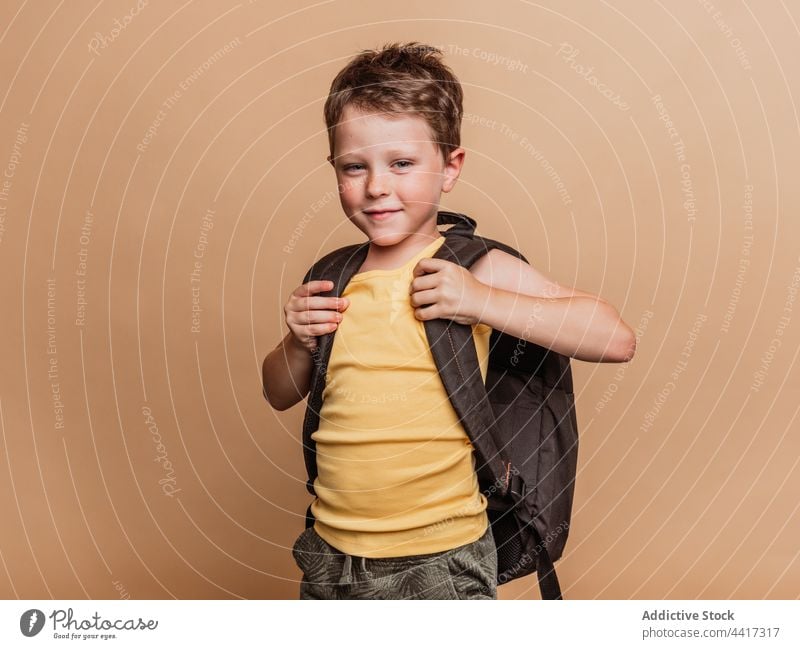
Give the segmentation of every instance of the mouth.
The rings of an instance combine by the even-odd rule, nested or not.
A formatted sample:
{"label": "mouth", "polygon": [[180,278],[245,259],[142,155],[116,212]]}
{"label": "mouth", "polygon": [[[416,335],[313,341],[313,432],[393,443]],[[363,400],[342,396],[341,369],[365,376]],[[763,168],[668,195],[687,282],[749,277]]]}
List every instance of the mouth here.
{"label": "mouth", "polygon": [[389,218],[393,215],[401,211],[402,210],[398,209],[394,210],[376,211],[363,211],[369,218],[377,221],[381,221],[385,220]]}

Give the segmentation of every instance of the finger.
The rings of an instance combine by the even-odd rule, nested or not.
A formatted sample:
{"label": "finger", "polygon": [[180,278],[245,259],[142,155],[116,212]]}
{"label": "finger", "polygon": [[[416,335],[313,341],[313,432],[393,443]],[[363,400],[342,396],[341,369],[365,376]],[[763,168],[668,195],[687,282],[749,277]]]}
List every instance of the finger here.
{"label": "finger", "polygon": [[414,267],[412,275],[415,277],[429,273],[435,272],[441,268],[443,264],[448,263],[444,260],[431,258],[421,258]]}
{"label": "finger", "polygon": [[307,329],[310,335],[315,336],[321,335],[332,332],[338,327],[338,323],[330,323],[314,324],[308,325]]}
{"label": "finger", "polygon": [[315,324],[333,322],[340,322],[343,317],[340,313],[330,310],[310,310],[301,313],[299,317],[301,324]]}
{"label": "finger", "polygon": [[312,280],[300,286],[295,294],[301,297],[312,295],[321,292],[330,290],[334,287],[334,283],[329,280]]}
{"label": "finger", "polygon": [[411,305],[416,307],[426,305],[431,305],[436,303],[436,291],[432,289],[413,292],[410,296],[410,301]]}
{"label": "finger", "polygon": [[428,274],[422,275],[411,280],[409,284],[409,293],[412,294],[424,290],[435,288],[439,283],[439,279],[436,273],[430,273]]}
{"label": "finger", "polygon": [[418,320],[424,321],[438,318],[438,310],[436,305],[432,305],[427,307],[421,308],[416,308],[414,311],[414,317]]}
{"label": "finger", "polygon": [[333,311],[344,310],[349,304],[349,298],[333,297],[312,296],[304,299],[305,304],[304,309],[307,310],[317,310],[328,309]]}

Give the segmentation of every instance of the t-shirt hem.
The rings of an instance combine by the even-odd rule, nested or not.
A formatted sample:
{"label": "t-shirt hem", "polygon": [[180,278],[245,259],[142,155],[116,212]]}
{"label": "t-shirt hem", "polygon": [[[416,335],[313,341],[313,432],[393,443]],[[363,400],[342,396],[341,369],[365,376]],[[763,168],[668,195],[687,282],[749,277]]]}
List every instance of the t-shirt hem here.
{"label": "t-shirt hem", "polygon": [[[394,558],[438,553],[454,549],[475,542],[485,534],[490,522],[484,509],[481,523],[477,532],[470,535],[465,539],[461,538],[454,539],[450,537],[439,540],[439,543],[418,543],[418,540],[413,538],[399,543],[391,548],[391,552],[377,552],[366,547],[358,545],[329,532],[329,527],[316,520],[314,524],[314,529],[323,540],[340,552],[354,556],[370,558]],[[386,533],[387,540],[391,533]]]}

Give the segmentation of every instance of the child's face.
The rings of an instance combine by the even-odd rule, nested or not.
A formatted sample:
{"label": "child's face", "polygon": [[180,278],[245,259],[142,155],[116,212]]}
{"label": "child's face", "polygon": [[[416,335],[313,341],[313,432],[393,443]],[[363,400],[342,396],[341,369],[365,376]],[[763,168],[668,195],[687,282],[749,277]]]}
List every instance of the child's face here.
{"label": "child's face", "polygon": [[[451,153],[446,164],[426,122],[419,116],[393,115],[389,117],[381,114],[361,112],[348,104],[335,131],[334,159],[328,158],[335,169],[342,206],[348,218],[374,242],[383,246],[391,246],[416,233],[437,236],[436,219],[441,192],[450,192],[458,178],[464,158],[464,149],[458,148]],[[370,210],[391,210],[383,215],[370,215]]]}

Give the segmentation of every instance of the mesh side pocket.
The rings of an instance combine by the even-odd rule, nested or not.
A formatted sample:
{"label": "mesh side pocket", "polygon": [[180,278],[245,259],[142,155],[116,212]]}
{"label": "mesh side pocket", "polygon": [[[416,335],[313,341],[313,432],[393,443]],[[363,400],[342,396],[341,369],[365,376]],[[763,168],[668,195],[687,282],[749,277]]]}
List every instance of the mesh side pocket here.
{"label": "mesh side pocket", "polygon": [[497,510],[487,509],[487,514],[491,525],[497,552],[498,562],[498,579],[506,572],[516,572],[523,557],[523,547],[518,523],[516,518],[510,510]]}
{"label": "mesh side pocket", "polygon": [[535,533],[530,525],[525,526],[514,513],[511,509],[497,509],[487,508],[487,512],[495,542],[498,560],[497,581],[501,585],[519,577],[523,577],[536,571],[538,560],[538,547],[535,541]]}

